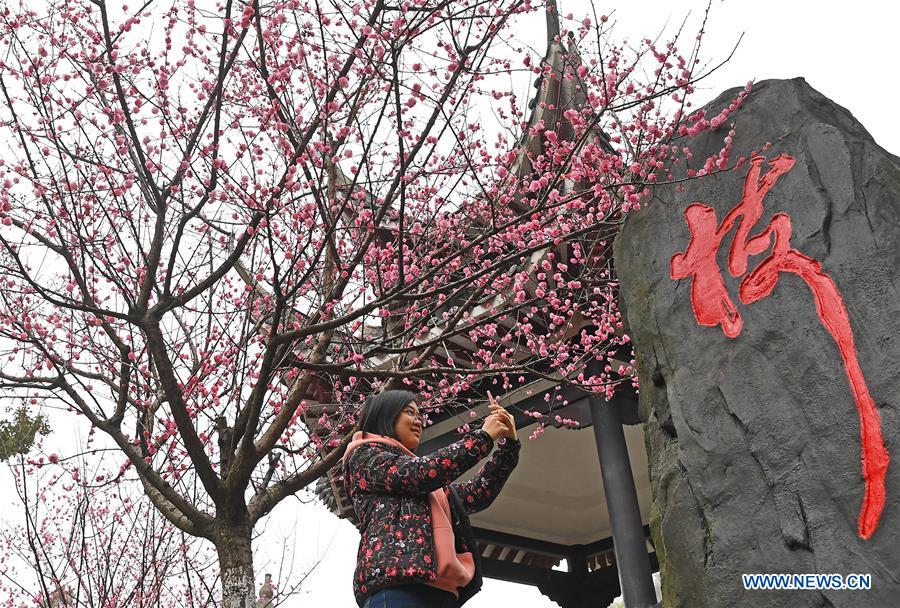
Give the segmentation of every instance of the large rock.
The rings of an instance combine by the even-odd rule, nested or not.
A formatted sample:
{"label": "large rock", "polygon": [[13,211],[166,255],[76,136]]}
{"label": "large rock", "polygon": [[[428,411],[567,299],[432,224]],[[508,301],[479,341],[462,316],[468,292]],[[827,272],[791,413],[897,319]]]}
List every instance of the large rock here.
{"label": "large rock", "polygon": [[[740,201],[750,165],[687,183],[686,188],[659,187],[651,204],[629,217],[614,249],[623,300],[636,349],[653,490],[652,531],[661,564],[665,608],[735,607],[886,607],[900,604],[900,296],[900,159],[880,148],[850,113],[811,88],[803,79],[759,82],[736,115],[734,156],[765,148],[762,175],[778,165],[780,174],[762,199],[762,213],[749,235],[761,233],[779,212],[790,217],[790,245],[781,259],[796,262],[795,267],[769,268],[777,281],[769,296],[762,276],[753,277],[740,295],[740,281],[773,254],[770,239],[759,240],[744,272],[729,273],[729,253],[738,223],[722,237],[717,256],[702,260],[697,248],[676,259],[673,279],[672,257],[685,252],[691,239],[685,212],[692,203],[701,203],[693,208],[697,247],[704,238],[715,245],[715,228]],[[871,591],[745,591],[742,573],[871,573]],[[866,390],[871,396],[868,426],[869,500],[860,523],[866,489],[861,458],[860,408],[866,412]],[[699,136],[689,144],[698,159],[721,149],[723,130]],[[878,513],[880,430],[888,457],[883,511]],[[843,339],[844,361],[835,337],[848,322],[856,350]],[[727,91],[707,108],[708,116],[719,111],[737,93]],[[857,356],[860,373],[854,394],[847,375]],[[719,269],[734,312],[716,292]],[[692,283],[690,257],[704,280]],[[822,295],[818,309],[810,285]]]}

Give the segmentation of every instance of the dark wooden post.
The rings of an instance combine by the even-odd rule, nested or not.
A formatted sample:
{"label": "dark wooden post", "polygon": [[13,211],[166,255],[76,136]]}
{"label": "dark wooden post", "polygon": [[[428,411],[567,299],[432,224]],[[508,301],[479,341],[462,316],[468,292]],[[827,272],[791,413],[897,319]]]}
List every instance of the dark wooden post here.
{"label": "dark wooden post", "polygon": [[657,603],[642,521],[622,424],[621,412],[617,404],[607,403],[596,397],[590,397],[591,412],[601,469],[603,484],[612,531],[620,585],[626,608],[651,608]]}

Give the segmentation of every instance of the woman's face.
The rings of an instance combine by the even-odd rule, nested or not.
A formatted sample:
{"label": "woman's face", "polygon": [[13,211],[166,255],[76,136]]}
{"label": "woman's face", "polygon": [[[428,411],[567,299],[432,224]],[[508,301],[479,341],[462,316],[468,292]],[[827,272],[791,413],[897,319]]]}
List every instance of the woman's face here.
{"label": "woman's face", "polygon": [[419,444],[422,431],[422,424],[421,417],[417,403],[414,400],[405,406],[396,419],[394,429],[394,433],[396,437],[401,443],[405,447],[411,451],[415,451]]}

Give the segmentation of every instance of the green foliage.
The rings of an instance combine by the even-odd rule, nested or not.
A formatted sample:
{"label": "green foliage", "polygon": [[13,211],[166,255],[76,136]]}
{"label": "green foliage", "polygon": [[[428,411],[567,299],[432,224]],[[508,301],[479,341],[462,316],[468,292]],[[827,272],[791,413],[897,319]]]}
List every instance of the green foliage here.
{"label": "green foliage", "polygon": [[50,428],[44,416],[38,415],[33,417],[29,415],[24,406],[15,410],[12,420],[0,420],[0,461],[4,461],[17,454],[26,454],[33,446],[38,434],[45,436],[49,434]]}

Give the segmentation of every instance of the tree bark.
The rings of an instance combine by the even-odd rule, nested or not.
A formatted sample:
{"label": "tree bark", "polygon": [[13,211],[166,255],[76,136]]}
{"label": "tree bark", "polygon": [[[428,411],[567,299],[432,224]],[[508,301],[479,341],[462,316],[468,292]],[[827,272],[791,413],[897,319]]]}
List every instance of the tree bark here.
{"label": "tree bark", "polygon": [[223,608],[256,608],[255,584],[253,569],[253,559],[251,543],[251,526],[247,526],[230,528],[222,531],[216,539],[216,545],[220,567],[222,586],[223,600],[222,604]]}

